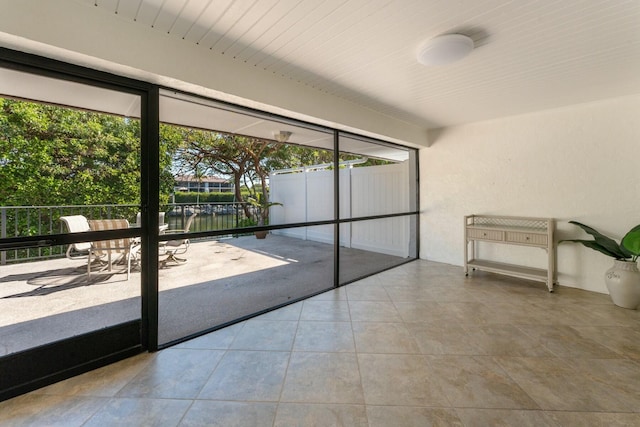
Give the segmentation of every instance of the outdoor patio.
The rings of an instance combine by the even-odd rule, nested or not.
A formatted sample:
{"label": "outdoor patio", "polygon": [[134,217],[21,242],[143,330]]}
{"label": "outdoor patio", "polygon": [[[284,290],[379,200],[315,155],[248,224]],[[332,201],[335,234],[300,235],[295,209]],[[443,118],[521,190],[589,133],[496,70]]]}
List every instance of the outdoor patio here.
{"label": "outdoor patio", "polygon": [[[330,288],[333,284],[333,245],[275,235],[262,241],[251,236],[214,240],[193,241],[186,255],[188,262],[180,265],[171,264],[159,271],[160,305],[159,334],[161,343],[166,343],[217,325]],[[128,281],[124,270],[116,266],[111,273],[103,272],[86,276],[86,259],[71,260],[64,258],[51,260],[0,266],[0,356],[131,320],[139,319],[141,310],[140,285],[140,269],[134,269]],[[341,284],[402,263],[407,259],[367,251],[341,248]]]}

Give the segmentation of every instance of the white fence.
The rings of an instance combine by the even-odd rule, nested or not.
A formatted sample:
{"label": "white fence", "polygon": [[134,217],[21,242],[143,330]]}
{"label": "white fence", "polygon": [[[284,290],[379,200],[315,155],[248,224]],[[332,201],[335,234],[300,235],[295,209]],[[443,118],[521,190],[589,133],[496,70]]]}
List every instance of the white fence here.
{"label": "white fence", "polygon": [[[340,173],[340,217],[346,218],[396,213],[410,211],[408,162],[389,165],[342,169]],[[272,207],[270,211],[270,224],[281,224],[310,221],[331,220],[334,216],[334,197],[333,170],[309,170],[307,171],[282,174],[271,174],[270,179],[270,200],[284,205]],[[360,249],[403,257],[409,257],[410,231],[409,217],[396,217],[368,221],[340,224],[340,245],[344,247]],[[274,233],[302,239],[329,243],[333,243],[333,225],[325,225],[273,231]]]}

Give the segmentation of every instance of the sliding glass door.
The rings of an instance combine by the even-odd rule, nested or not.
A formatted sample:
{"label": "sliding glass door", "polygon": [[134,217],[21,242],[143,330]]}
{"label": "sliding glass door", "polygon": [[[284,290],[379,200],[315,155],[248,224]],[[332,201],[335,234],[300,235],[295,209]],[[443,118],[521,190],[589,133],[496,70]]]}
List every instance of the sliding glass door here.
{"label": "sliding glass door", "polygon": [[333,225],[300,226],[309,223],[333,220],[333,173],[329,170],[332,160],[333,132],[274,119],[203,99],[163,91],[160,104],[160,142],[165,159],[161,159],[161,176],[173,177],[173,186],[160,184],[161,212],[167,227],[159,230],[159,344],[165,345],[323,291],[333,287]]}
{"label": "sliding glass door", "polygon": [[139,259],[141,244],[139,229],[134,228],[136,215],[140,211],[141,115],[141,95],[112,88],[99,87],[66,78],[40,75],[21,70],[0,67],[0,245],[0,375],[3,379],[3,392],[42,377],[52,376],[78,365],[140,346],[141,294],[141,276]]}
{"label": "sliding glass door", "polygon": [[342,168],[339,175],[340,207],[340,218],[342,222],[340,228],[340,266],[339,283],[345,284],[406,262],[417,257],[416,235],[417,231],[417,214],[408,214],[417,211],[417,166],[415,150],[397,146],[354,135],[340,134],[339,145]]}
{"label": "sliding glass door", "polygon": [[166,225],[159,228],[159,343],[161,347],[298,300],[401,264],[417,257],[416,238],[416,151],[370,139],[341,133],[176,92],[162,91],[160,101],[160,222]]}
{"label": "sliding glass door", "polygon": [[334,288],[417,258],[417,158],[415,150],[283,117],[252,110],[42,58],[0,49],[0,228],[0,400],[147,349],[152,351]]}

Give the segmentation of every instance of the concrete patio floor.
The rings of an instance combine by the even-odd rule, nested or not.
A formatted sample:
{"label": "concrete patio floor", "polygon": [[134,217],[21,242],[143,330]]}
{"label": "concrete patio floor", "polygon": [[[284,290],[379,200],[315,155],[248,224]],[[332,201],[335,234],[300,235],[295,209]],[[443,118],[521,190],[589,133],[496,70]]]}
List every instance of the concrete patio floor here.
{"label": "concrete patio floor", "polygon": [[[266,240],[259,240],[251,236],[236,238],[193,242],[186,255],[188,262],[180,265],[171,264],[159,270],[159,338],[161,344],[297,299],[328,289],[333,285],[333,245],[274,235],[270,235]],[[72,260],[63,259],[0,266],[0,356],[139,318],[141,313],[140,270],[134,268],[128,281],[123,270],[116,266],[111,273],[86,274],[86,259]],[[340,260],[342,268],[340,282],[344,283],[405,262],[403,258],[365,251],[342,248]]]}

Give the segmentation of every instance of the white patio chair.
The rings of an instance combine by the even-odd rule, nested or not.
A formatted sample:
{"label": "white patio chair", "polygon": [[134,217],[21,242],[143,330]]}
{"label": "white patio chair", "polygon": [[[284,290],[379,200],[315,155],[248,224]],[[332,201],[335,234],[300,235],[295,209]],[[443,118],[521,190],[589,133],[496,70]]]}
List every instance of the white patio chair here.
{"label": "white patio chair", "polygon": [[[171,240],[164,242],[160,242],[159,251],[160,256],[166,256],[166,258],[160,261],[161,267],[166,267],[167,262],[171,261],[178,264],[186,262],[187,258],[180,258],[176,256],[186,253],[190,244],[189,239],[183,239]],[[197,216],[197,213],[193,213],[187,220],[184,229],[169,230],[165,232],[165,234],[180,233],[188,233],[195,217]]]}
{"label": "white patio chair", "polygon": [[[160,230],[163,230],[163,228],[166,224],[165,223],[165,212],[159,212],[159,226]],[[137,227],[141,227],[142,223],[141,222],[141,214],[142,213],[138,212],[136,218],[136,225]]]}
{"label": "white patio chair", "polygon": [[[113,263],[123,259],[126,263],[127,280],[129,280],[132,261],[136,259],[139,248],[139,244],[135,239],[129,238],[118,238],[120,239],[104,240],[91,242],[91,248],[89,252],[87,271],[88,275],[91,275],[91,266],[92,256],[101,257],[107,256],[107,270],[111,272]],[[129,222],[125,219],[102,219],[100,220],[88,220],[89,224],[92,231],[96,231],[122,229],[129,229]],[[119,255],[114,260],[113,254]]]}
{"label": "white patio chair", "polygon": [[[62,216],[60,219],[70,233],[86,232],[91,230],[89,223],[86,217],[82,215],[72,215],[70,216]],[[70,259],[79,259],[87,257],[91,248],[91,242],[77,242],[69,245],[66,252],[66,257]]]}

